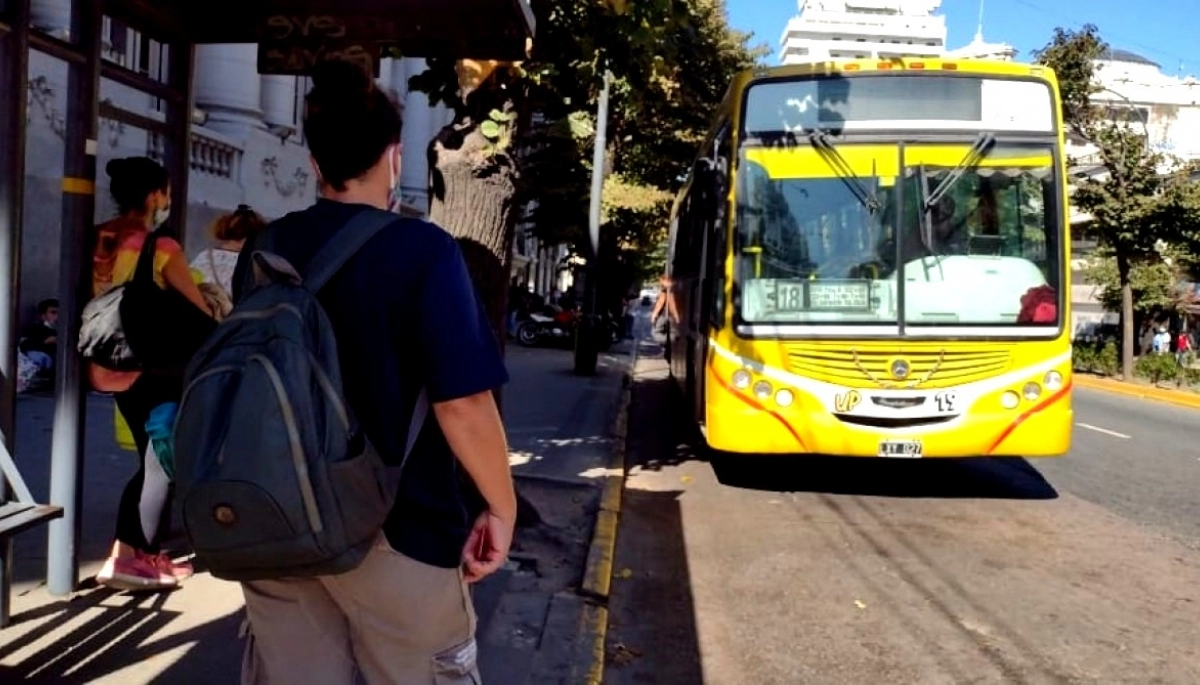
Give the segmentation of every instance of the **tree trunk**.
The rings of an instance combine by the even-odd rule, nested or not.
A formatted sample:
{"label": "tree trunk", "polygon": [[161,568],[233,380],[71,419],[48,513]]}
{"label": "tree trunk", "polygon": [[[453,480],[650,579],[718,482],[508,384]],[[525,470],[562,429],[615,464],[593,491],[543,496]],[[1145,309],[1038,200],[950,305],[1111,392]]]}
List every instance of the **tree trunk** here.
{"label": "tree trunk", "polygon": [[431,144],[431,172],[430,219],[457,238],[473,281],[501,345],[507,337],[504,326],[515,224],[514,202],[516,170],[506,157],[488,155],[484,150],[487,142],[475,129],[473,123],[460,117],[445,128]]}
{"label": "tree trunk", "polygon": [[1121,357],[1122,379],[1127,382],[1133,379],[1135,340],[1133,291],[1131,281],[1131,265],[1128,258],[1118,253],[1116,258],[1121,292],[1121,309],[1122,350]]}
{"label": "tree trunk", "polygon": [[[503,351],[507,336],[505,324],[511,256],[516,224],[515,201],[517,173],[510,151],[493,149],[489,141],[479,131],[479,124],[491,110],[510,111],[513,104],[508,92],[486,82],[482,87],[472,92],[451,123],[440,131],[428,148],[430,176],[430,219],[457,239],[477,293]],[[517,526],[524,529],[541,523],[541,516],[529,501],[518,492]],[[502,403],[501,393],[496,391],[497,405]]]}

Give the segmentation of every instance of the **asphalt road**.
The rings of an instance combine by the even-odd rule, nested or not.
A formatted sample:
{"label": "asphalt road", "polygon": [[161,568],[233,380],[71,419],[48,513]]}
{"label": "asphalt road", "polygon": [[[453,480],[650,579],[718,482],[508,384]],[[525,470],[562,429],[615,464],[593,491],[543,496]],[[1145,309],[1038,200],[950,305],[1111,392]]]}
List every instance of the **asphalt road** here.
{"label": "asphalt road", "polygon": [[606,683],[781,683],[1196,683],[1200,681],[1200,529],[1196,514],[1200,475],[1200,412],[1080,390],[1076,396],[1078,426],[1074,452],[1062,459],[899,462],[872,460],[770,460],[717,468],[696,456],[672,425],[663,363],[648,357],[641,365],[631,421],[630,472],[619,534]]}
{"label": "asphalt road", "polygon": [[1128,518],[1168,532],[1185,544],[1200,550],[1200,412],[1167,404],[1078,388],[1073,395],[1077,421],[1072,452],[1066,459],[1044,460],[1032,463],[1057,487]]}

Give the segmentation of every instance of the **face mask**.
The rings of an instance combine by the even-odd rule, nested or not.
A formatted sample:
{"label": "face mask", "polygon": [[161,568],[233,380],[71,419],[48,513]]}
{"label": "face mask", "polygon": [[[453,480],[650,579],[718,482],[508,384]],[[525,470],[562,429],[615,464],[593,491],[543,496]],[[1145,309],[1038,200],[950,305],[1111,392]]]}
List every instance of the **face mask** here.
{"label": "face mask", "polygon": [[168,206],[158,208],[154,213],[153,218],[153,224],[155,228],[162,226],[168,219],[170,215],[170,207]]}
{"label": "face mask", "polygon": [[398,212],[402,201],[402,197],[398,170],[395,161],[395,147],[389,149],[388,153],[389,157],[389,188],[388,207],[389,211]]}

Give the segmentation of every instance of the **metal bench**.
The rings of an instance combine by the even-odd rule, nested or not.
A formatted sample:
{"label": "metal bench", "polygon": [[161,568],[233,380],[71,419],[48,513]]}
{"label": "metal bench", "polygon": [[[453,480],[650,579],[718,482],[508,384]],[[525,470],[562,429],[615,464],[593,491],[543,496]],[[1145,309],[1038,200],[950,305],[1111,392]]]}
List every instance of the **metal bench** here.
{"label": "metal bench", "polygon": [[13,563],[13,539],[16,534],[62,516],[62,507],[38,504],[34,500],[9,451],[0,444],[0,473],[8,487],[0,489],[0,629],[10,624],[10,599]]}

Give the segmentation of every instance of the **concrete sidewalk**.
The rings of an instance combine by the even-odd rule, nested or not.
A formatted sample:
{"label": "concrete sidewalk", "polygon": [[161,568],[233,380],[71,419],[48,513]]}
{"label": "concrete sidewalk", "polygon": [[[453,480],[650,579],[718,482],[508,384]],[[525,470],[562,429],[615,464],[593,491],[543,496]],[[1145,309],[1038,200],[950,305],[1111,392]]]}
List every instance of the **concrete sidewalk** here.
{"label": "concrete sidewalk", "polygon": [[[523,494],[535,504],[544,522],[518,532],[510,565],[473,589],[479,624],[481,669],[488,683],[561,682],[577,655],[572,648],[580,602],[577,596],[602,479],[612,446],[610,432],[629,355],[625,346],[602,356],[598,376],[585,378],[573,376],[571,352],[509,347],[507,360],[512,378],[504,393],[504,415],[510,438],[513,470]],[[96,587],[92,580],[111,541],[117,499],[134,469],[134,457],[114,445],[111,400],[97,396],[89,399],[82,533],[80,548],[82,587],[72,598],[54,598],[44,589],[46,527],[19,535],[13,603],[14,624],[0,632],[0,682],[95,683],[236,683],[243,644],[238,638],[242,601],[238,587],[200,573],[173,593],[134,595]],[[45,397],[22,397],[18,407],[17,460],[36,497],[47,497],[52,402]]]}

